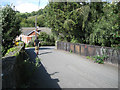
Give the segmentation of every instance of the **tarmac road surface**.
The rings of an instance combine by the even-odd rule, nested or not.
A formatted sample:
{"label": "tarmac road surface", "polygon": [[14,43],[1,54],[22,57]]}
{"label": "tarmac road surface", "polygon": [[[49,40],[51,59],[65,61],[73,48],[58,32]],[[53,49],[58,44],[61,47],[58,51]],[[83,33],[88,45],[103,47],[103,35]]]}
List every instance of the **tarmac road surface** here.
{"label": "tarmac road surface", "polygon": [[[95,63],[91,60],[87,59],[83,56],[78,55],[64,51],[60,50],[56,50],[55,47],[40,47],[39,51],[39,55],[38,56],[41,60],[41,66],[39,72],[36,74],[35,79],[37,83],[34,87],[41,88],[41,87],[44,88],[118,88],[118,67],[113,65],[107,64],[99,64]],[[34,48],[26,48],[27,52],[30,54],[31,58],[32,58],[34,54],[32,53],[35,53]]]}

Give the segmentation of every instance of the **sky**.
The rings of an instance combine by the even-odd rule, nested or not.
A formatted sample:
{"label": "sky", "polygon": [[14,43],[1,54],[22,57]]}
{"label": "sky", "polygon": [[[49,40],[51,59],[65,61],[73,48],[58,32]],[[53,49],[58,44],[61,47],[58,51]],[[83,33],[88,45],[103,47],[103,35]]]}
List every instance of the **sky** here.
{"label": "sky", "polygon": [[[43,9],[49,2],[50,1],[56,1],[54,0],[0,0],[0,6],[4,6],[8,4],[9,5],[13,4],[15,6],[15,10],[20,11],[22,13],[28,12],[29,13],[33,11],[36,11],[42,8]],[[101,0],[104,1],[115,1],[113,0]],[[60,2],[61,1],[65,1],[63,0],[55,0]],[[80,0],[76,0],[78,1]],[[85,0],[81,0],[83,1]],[[92,0],[94,1],[96,0]],[[40,1],[40,5],[39,3]]]}
{"label": "sky", "polygon": [[[33,11],[36,11],[42,8],[42,9],[49,3],[48,0],[0,0],[0,5],[2,6],[6,6],[8,4],[9,5],[13,4],[15,6],[15,10],[20,11],[22,13],[28,12],[29,13]],[[40,5],[39,3],[40,1]]]}

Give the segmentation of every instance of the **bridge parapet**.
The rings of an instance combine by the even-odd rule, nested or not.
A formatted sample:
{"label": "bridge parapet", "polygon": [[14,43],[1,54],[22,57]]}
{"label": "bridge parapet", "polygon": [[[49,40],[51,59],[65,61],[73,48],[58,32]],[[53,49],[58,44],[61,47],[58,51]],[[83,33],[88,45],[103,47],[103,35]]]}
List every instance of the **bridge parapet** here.
{"label": "bridge parapet", "polygon": [[103,61],[106,63],[115,64],[113,65],[118,65],[118,61],[120,61],[120,49],[116,49],[111,47],[106,47],[91,45],[77,43],[73,43],[65,42],[58,41],[57,44],[57,49],[59,50],[63,50],[71,52],[85,56],[91,56],[89,57],[93,56],[97,56],[97,55],[101,56],[105,55],[108,57]]}

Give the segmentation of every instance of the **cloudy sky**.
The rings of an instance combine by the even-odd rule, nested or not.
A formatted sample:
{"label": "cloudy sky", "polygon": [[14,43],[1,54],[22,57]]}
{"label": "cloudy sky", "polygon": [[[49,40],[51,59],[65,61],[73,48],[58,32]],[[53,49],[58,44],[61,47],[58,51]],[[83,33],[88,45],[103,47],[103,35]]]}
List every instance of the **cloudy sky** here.
{"label": "cloudy sky", "polygon": [[[8,4],[10,5],[13,4],[14,5],[16,10],[20,11],[21,13],[28,12],[36,11],[41,8],[43,8],[49,3],[48,0],[0,0],[1,7],[2,6],[4,6]],[[40,5],[39,3],[40,1]]]}
{"label": "cloudy sky", "polygon": [[[45,7],[49,2],[47,1],[57,1],[61,2],[62,1],[66,1],[64,0],[0,0],[0,5],[3,6],[8,5],[6,4],[10,5],[13,4],[14,5],[16,10],[22,12],[20,13],[28,12],[37,11],[37,10]],[[120,1],[118,0],[101,0],[104,1]],[[70,1],[80,1],[78,0],[67,0]],[[97,1],[95,0],[94,0],[92,1]],[[39,4],[40,1],[40,6]],[[81,0],[83,1],[85,0]],[[98,1],[100,0],[96,0]]]}

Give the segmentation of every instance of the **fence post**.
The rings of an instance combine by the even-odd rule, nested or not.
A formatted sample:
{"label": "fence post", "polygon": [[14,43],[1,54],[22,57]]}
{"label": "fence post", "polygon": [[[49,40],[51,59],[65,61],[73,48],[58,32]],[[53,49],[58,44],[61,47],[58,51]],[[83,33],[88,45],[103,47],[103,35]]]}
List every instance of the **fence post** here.
{"label": "fence post", "polygon": [[67,43],[67,51],[70,51],[70,43]]}
{"label": "fence post", "polygon": [[88,54],[88,47],[85,43],[84,51],[85,49],[85,56],[89,55]]}
{"label": "fence post", "polygon": [[73,44],[74,52],[75,53],[76,52],[75,48],[75,44]]}
{"label": "fence post", "polygon": [[67,52],[67,43],[65,44],[66,50]]}
{"label": "fence post", "polygon": [[57,48],[58,50],[60,46],[59,45],[59,41],[57,41]]}
{"label": "fence post", "polygon": [[59,40],[59,49],[61,49],[61,42]]}
{"label": "fence post", "polygon": [[118,50],[118,63],[120,66],[120,50]]}
{"label": "fence post", "polygon": [[80,51],[79,53],[81,56],[81,44],[79,44]]}
{"label": "fence post", "polygon": [[64,42],[62,42],[62,50],[64,50]]}

